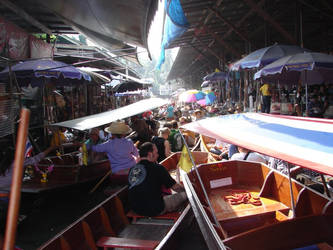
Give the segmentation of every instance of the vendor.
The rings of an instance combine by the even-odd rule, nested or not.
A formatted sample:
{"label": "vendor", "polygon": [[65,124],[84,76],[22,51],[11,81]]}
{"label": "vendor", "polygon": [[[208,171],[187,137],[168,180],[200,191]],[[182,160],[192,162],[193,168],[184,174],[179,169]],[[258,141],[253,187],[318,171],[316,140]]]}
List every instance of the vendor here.
{"label": "vendor", "polygon": [[95,152],[102,152],[106,153],[110,163],[111,169],[113,174],[118,174],[123,175],[127,183],[127,178],[128,170],[136,164],[136,161],[139,156],[138,151],[133,142],[129,139],[125,138],[125,135],[129,134],[133,130],[123,121],[116,121],[111,123],[111,125],[105,129],[105,131],[112,134],[112,138],[108,141],[104,143],[95,145],[87,145],[87,150],[91,150]]}

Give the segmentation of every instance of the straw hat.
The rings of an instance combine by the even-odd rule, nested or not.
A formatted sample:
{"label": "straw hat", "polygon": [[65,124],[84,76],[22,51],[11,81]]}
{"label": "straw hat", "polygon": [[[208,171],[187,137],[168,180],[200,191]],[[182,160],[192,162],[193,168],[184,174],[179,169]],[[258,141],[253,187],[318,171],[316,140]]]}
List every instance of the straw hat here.
{"label": "straw hat", "polygon": [[194,114],[200,113],[201,115],[202,111],[203,110],[198,109],[197,108],[194,112]]}
{"label": "straw hat", "polygon": [[124,123],[126,122],[120,121],[115,121],[117,122],[112,122],[110,126],[106,128],[105,127],[105,131],[108,133],[115,134],[128,134],[133,131],[132,130],[129,126]]}

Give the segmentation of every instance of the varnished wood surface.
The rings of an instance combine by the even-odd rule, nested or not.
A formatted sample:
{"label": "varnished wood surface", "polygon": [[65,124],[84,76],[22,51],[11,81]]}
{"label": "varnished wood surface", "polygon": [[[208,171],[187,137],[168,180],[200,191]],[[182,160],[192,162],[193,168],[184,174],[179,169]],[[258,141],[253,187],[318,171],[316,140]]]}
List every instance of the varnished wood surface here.
{"label": "varnished wood surface", "polygon": [[258,188],[254,187],[255,188],[250,188],[242,186],[239,186],[232,189],[220,189],[222,188],[212,190],[209,197],[211,201],[214,210],[217,218],[219,221],[223,221],[242,217],[254,215],[258,215],[268,213],[275,211],[285,210],[289,208],[283,204],[275,200],[266,198],[260,198],[263,205],[257,206],[250,204],[246,204],[232,205],[227,201],[224,200],[224,197],[232,194],[233,193],[240,193],[236,190],[242,190],[250,192],[252,196],[259,197],[259,192]]}

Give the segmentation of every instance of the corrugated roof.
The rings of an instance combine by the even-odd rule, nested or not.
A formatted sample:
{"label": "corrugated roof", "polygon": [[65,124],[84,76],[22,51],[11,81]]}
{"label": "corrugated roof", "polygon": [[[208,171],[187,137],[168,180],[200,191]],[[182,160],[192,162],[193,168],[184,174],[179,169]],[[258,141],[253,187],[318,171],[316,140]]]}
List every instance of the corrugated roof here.
{"label": "corrugated roof", "polygon": [[190,24],[188,31],[171,43],[168,48],[181,47],[177,58],[168,76],[168,80],[181,78],[190,83],[194,78],[201,82],[203,76],[215,69],[228,64],[257,49],[271,45],[275,43],[301,45],[303,41],[304,47],[314,51],[329,52],[333,50],[333,1],[325,1],[300,0],[296,1],[282,0],[223,0],[213,1],[181,0],[184,12]]}

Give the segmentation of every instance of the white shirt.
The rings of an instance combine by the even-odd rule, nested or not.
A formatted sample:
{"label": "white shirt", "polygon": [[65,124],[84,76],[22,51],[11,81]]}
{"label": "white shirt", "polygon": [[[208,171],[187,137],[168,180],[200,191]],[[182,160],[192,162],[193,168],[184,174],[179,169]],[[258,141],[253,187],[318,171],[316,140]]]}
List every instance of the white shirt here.
{"label": "white shirt", "polygon": [[[255,152],[251,152],[248,156],[246,160],[248,161],[261,162],[265,164],[267,164],[267,160],[261,155]],[[242,152],[238,153],[235,153],[231,158],[231,160],[244,160],[244,158],[246,155],[246,153]]]}

